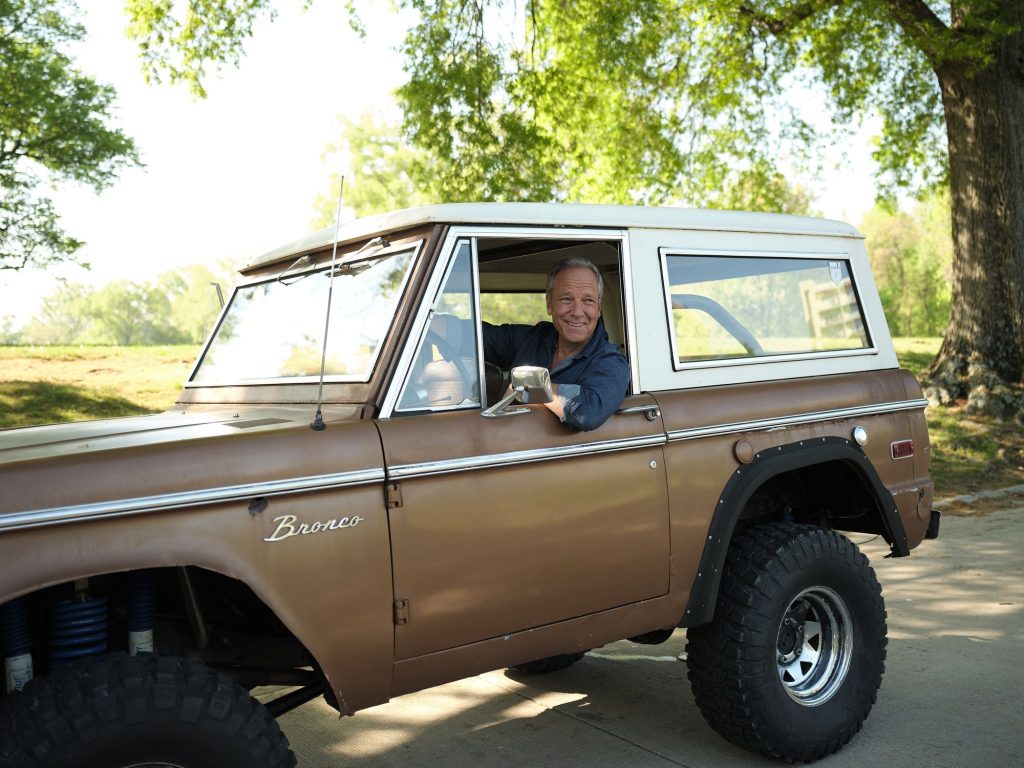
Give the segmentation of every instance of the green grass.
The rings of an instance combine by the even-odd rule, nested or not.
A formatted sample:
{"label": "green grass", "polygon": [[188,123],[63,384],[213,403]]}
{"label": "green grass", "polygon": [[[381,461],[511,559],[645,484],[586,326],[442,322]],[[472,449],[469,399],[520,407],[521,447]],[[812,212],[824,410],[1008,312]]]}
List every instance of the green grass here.
{"label": "green grass", "polygon": [[[162,347],[0,347],[0,428],[135,415],[162,411],[172,406],[199,350],[192,346],[166,346]],[[1024,437],[1019,426],[964,413],[962,407],[930,406],[927,411],[933,455],[932,468],[937,497],[947,497],[980,490],[1024,483]],[[894,340],[901,364],[919,377],[938,350],[939,338],[904,338]]]}
{"label": "green grass", "polygon": [[905,337],[893,339],[900,365],[918,377],[931,362],[937,353],[941,342],[941,338],[926,338]]}
{"label": "green grass", "polygon": [[198,351],[197,346],[125,347],[0,347],[0,428],[135,415],[162,411],[173,405]]}
{"label": "green grass", "polygon": [[[962,406],[930,405],[926,412],[932,449],[931,473],[936,485],[936,497],[941,498],[1024,483],[1024,437],[1019,425],[1012,422],[1004,423],[996,419],[965,413]],[[919,377],[937,353],[941,338],[896,338],[894,342],[901,365]]]}

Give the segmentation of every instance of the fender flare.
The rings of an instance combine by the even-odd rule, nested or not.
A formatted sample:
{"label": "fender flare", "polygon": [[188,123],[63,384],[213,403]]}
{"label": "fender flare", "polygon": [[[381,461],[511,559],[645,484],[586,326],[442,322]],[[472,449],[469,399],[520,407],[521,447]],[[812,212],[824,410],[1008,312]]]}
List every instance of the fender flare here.
{"label": "fender flare", "polygon": [[909,548],[904,527],[891,493],[882,482],[867,456],[860,447],[848,439],[836,437],[820,437],[765,449],[758,453],[751,463],[740,465],[733,474],[717,502],[694,583],[679,627],[695,626],[710,621],[713,617],[722,571],[730,542],[741,513],[754,492],[770,479],[786,472],[837,461],[852,467],[873,495],[880,510],[885,536],[895,557],[909,556]]}

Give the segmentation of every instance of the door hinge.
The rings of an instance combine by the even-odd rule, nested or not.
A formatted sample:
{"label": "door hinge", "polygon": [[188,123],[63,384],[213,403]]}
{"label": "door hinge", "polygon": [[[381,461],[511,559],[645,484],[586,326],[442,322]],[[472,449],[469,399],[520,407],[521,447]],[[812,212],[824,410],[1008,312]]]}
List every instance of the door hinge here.
{"label": "door hinge", "polygon": [[409,611],[409,599],[402,599],[394,601],[394,623],[397,625],[404,625],[409,623],[410,616]]}
{"label": "door hinge", "polygon": [[400,508],[403,504],[400,483],[396,481],[385,484],[386,509]]}

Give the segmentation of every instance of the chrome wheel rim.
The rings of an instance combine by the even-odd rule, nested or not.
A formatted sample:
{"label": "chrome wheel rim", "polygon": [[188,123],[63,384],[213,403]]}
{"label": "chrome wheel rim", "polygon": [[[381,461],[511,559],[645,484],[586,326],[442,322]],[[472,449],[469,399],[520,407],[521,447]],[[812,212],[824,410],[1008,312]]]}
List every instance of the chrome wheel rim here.
{"label": "chrome wheel rim", "polygon": [[826,587],[816,586],[803,591],[791,601],[780,623],[776,646],[776,657],[779,679],[790,698],[804,706],[818,706],[829,700],[842,686],[850,667],[853,641],[853,629],[850,615],[845,603],[836,592]]}

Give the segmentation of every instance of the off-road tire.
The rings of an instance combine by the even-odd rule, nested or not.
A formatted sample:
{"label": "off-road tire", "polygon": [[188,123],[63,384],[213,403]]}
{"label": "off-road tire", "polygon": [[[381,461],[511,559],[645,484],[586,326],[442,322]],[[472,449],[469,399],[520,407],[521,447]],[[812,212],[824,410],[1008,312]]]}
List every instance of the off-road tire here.
{"label": "off-road tire", "polygon": [[886,650],[886,615],[880,586],[865,556],[847,538],[831,530],[805,525],[770,524],[753,527],[736,535],[728,553],[713,622],[687,630],[688,674],[695,700],[706,721],[727,740],[752,751],[786,762],[809,762],[836,752],[858,732],[875,702],[884,669]]}
{"label": "off-road tire", "polygon": [[580,661],[584,656],[586,652],[576,652],[578,653],[561,654],[540,659],[511,667],[514,672],[522,674],[547,674],[562,670]]}
{"label": "off-road tire", "polygon": [[143,764],[167,764],[184,768],[283,768],[295,766],[295,758],[282,731],[263,706],[229,678],[197,663],[167,656],[114,654],[93,659],[71,669],[62,669],[30,682],[23,691],[0,700],[0,768],[118,768]]}

